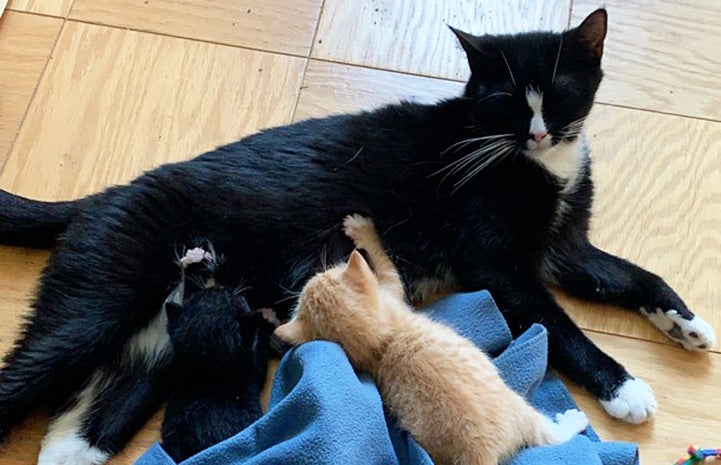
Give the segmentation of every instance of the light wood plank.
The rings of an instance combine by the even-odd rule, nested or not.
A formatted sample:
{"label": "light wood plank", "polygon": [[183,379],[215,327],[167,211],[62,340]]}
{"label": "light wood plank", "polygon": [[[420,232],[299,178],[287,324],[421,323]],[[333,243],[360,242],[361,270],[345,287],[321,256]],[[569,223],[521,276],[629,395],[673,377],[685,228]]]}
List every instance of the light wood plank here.
{"label": "light wood plank", "polygon": [[382,71],[347,65],[314,60],[310,60],[304,81],[294,119],[299,120],[336,113],[370,110],[383,105],[404,100],[430,103],[446,98],[462,94],[463,84],[451,81]]}
{"label": "light wood plank", "polygon": [[592,425],[603,439],[635,442],[639,444],[641,464],[671,464],[684,455],[689,443],[707,447],[718,447],[718,433],[721,429],[721,417],[717,414],[721,405],[718,394],[718,382],[721,369],[721,354],[693,354],[679,348],[604,334],[588,333],[592,340],[627,367],[631,373],[647,381],[655,391],[659,405],[657,416],[652,422],[642,425],[631,425],[612,419],[602,409],[598,401],[577,387],[570,386],[574,396],[582,408],[590,417]]}
{"label": "light wood plank", "polygon": [[[609,12],[609,31],[603,63],[607,75],[599,95],[599,101],[639,108],[712,119],[721,121],[721,88],[718,84],[718,77],[721,73],[721,3],[717,0],[610,0],[606,2]],[[574,23],[600,5],[595,0],[576,0],[573,4]]]}
{"label": "light wood plank", "polygon": [[352,2],[345,0],[326,0],[313,49],[312,57],[334,61],[459,80],[467,79],[468,71],[464,53],[457,44],[455,37],[445,25],[450,25],[476,34],[517,32],[537,29],[558,30],[565,28],[568,24],[569,0],[498,0],[479,2],[463,0],[436,1],[360,0]]}
{"label": "light wood plank", "polygon": [[28,107],[34,91],[63,21],[58,19],[7,11],[0,20],[0,167],[4,163]]}
{"label": "light wood plank", "polygon": [[57,47],[63,52],[48,68],[0,179],[3,188],[28,196],[46,199],[73,198],[94,192],[108,185],[128,181],[144,170],[166,162],[187,159],[222,143],[234,140],[265,127],[283,124],[289,121],[296,101],[305,60],[296,58],[84,24],[69,22],[63,30]]}
{"label": "light wood plank", "polygon": [[68,13],[73,1],[74,0],[9,0],[7,7],[8,9],[28,12],[54,16],[65,17]]}
{"label": "light wood plank", "polygon": [[70,15],[73,19],[165,34],[305,56],[309,54],[322,0],[226,0],[76,0]]}
{"label": "light wood plank", "polygon": [[[717,334],[721,333],[721,181],[721,124],[601,105],[596,107],[587,125],[594,163],[594,180],[597,190],[591,232],[592,241],[602,248],[643,266],[664,278],[684,299],[691,309],[709,321],[714,327]],[[639,319],[628,312],[609,310],[569,300],[569,309],[577,321],[584,327],[610,333],[662,341],[667,340],[649,324],[630,324]]]}

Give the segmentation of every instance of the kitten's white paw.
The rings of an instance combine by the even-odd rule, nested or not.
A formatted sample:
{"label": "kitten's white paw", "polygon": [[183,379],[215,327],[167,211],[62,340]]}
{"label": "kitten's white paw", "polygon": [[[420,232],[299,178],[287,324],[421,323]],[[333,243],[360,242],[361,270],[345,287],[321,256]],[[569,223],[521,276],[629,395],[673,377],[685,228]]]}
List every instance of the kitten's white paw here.
{"label": "kitten's white paw", "polygon": [[584,431],[588,427],[589,423],[588,419],[585,413],[576,409],[570,409],[562,413],[557,413],[555,418],[558,426],[562,429],[568,432],[570,436],[577,434]]}
{"label": "kitten's white paw", "polygon": [[105,463],[109,458],[109,454],[97,448],[92,446],[84,439],[80,437],[74,432],[70,432],[60,437],[55,436],[50,439],[47,437],[43,442],[38,459],[38,465],[100,465]]}
{"label": "kitten's white paw", "polygon": [[680,344],[688,350],[693,351],[705,350],[715,346],[716,338],[713,328],[704,320],[700,316],[695,316],[690,320],[683,318],[677,311],[672,309],[664,312],[660,307],[652,310],[642,306],[641,312],[660,330],[672,340]]}
{"label": "kitten's white paw", "polygon": [[551,419],[547,419],[547,429],[550,433],[551,443],[562,443],[567,441],[577,434],[583,432],[589,425],[588,419],[584,412],[574,409],[570,409],[562,413],[557,413],[555,417],[555,424]]}
{"label": "kitten's white paw", "polygon": [[356,246],[362,247],[361,243],[366,234],[373,233],[375,229],[374,224],[371,219],[357,214],[356,214],[346,216],[343,222],[344,230],[345,234],[356,242]]}
{"label": "kitten's white paw", "polygon": [[615,418],[620,419],[629,423],[638,424],[649,420],[655,413],[657,409],[657,402],[650,386],[642,380],[637,378],[633,378],[625,381],[616,392],[615,397],[609,400],[600,400],[601,404],[608,414]]}

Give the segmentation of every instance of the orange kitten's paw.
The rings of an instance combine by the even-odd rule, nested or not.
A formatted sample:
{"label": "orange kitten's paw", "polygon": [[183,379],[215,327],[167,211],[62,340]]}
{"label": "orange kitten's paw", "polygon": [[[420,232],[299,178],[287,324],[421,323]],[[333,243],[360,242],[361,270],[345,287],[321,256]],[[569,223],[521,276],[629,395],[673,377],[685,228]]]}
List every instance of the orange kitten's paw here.
{"label": "orange kitten's paw", "polygon": [[547,439],[549,444],[554,444],[566,442],[576,435],[582,432],[588,427],[589,423],[585,413],[576,409],[569,409],[562,413],[557,413],[555,417],[556,421],[554,423],[550,418],[544,417]]}
{"label": "orange kitten's paw", "polygon": [[345,216],[343,224],[345,234],[355,242],[356,247],[363,248],[364,244],[376,237],[375,227],[373,221],[369,218],[356,214]]}

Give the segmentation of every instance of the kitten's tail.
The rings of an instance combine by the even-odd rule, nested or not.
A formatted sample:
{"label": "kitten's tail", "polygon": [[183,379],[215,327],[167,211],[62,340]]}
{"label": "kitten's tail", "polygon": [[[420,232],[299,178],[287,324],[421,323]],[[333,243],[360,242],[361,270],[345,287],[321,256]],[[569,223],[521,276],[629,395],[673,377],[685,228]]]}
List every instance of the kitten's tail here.
{"label": "kitten's tail", "polygon": [[40,248],[49,248],[54,246],[57,237],[65,231],[72,218],[80,211],[81,206],[87,198],[74,201],[52,202],[39,201],[21,197],[0,189],[0,244]]}

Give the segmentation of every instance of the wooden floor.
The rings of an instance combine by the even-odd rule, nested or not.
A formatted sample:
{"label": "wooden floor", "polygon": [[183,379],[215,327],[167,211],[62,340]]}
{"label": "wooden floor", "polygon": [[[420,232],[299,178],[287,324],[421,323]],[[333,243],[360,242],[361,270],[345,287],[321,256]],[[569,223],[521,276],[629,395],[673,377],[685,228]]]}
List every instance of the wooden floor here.
{"label": "wooden floor", "polygon": [[[10,0],[0,23],[0,188],[41,199],[72,199],[133,178],[142,171],[168,161],[181,160],[261,129],[313,116],[371,107],[402,98],[430,101],[459,92],[468,73],[463,54],[445,24],[479,33],[567,27],[599,5],[597,0],[182,0]],[[721,334],[721,4],[718,0],[606,0],[611,22],[604,60],[606,76],[588,127],[593,153],[597,191],[592,237],[598,245],[660,274]],[[643,426],[631,426],[609,419],[594,400],[574,389],[581,406],[589,412],[602,438],[640,442],[643,464],[672,463],[690,442],[720,447],[721,354],[718,345],[708,354],[691,354],[671,344],[639,316],[562,297],[563,304],[594,341],[654,387],[661,407],[656,420]],[[0,246],[0,351],[9,347],[48,254]],[[34,464],[47,419],[39,412],[15,432],[0,452],[1,464]],[[158,416],[112,464],[130,464],[157,436]]]}

